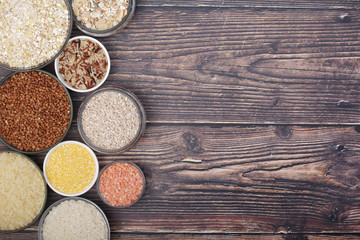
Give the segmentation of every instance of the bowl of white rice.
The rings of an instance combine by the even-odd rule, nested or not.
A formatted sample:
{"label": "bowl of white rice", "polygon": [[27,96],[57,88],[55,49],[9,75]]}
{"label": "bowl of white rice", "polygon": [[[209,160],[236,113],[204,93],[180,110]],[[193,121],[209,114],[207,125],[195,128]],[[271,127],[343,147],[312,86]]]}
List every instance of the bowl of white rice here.
{"label": "bowl of white rice", "polygon": [[76,239],[99,240],[110,240],[110,226],[106,216],[102,210],[97,205],[91,201],[80,197],[73,197],[69,198],[64,198],[52,204],[43,214],[39,222],[39,226],[38,235],[40,240],[57,239]]}
{"label": "bowl of white rice", "polygon": [[0,151],[0,232],[16,232],[25,229],[34,223],[40,216],[45,206],[47,197],[47,189],[44,177],[38,166],[28,157],[20,153],[12,151]]}

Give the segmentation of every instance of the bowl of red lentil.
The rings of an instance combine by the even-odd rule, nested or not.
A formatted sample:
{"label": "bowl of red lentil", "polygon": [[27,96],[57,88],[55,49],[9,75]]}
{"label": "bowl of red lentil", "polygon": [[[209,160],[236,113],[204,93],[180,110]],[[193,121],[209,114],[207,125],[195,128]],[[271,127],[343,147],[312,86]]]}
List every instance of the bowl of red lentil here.
{"label": "bowl of red lentil", "polygon": [[99,41],[94,38],[86,36],[76,36],[78,37],[71,38],[59,56],[55,59],[54,64],[56,74],[60,81],[69,89],[76,92],[81,92],[81,93],[93,91],[100,87],[106,80],[110,72],[110,57],[104,45]]}
{"label": "bowl of red lentil", "polygon": [[3,0],[0,5],[0,31],[4,37],[0,37],[0,67],[14,71],[29,71],[39,69],[52,62],[60,53],[65,46],[70,37],[72,29],[73,16],[70,4],[68,0],[53,0],[35,1],[21,0],[17,1],[9,0]]}
{"label": "bowl of red lentil", "polygon": [[134,163],[126,161],[116,161],[106,165],[101,171],[96,185],[98,194],[104,203],[105,203],[109,206],[117,208],[126,208],[131,206],[135,204],[143,196],[145,189],[146,182],[145,177],[141,169]]}
{"label": "bowl of red lentil", "polygon": [[0,141],[13,150],[19,152],[27,154],[33,154],[47,151],[62,140],[68,132],[72,121],[73,113],[73,106],[70,95],[64,85],[53,75],[47,72],[39,70],[13,73],[3,79],[0,83]]}
{"label": "bowl of red lentil", "polygon": [[83,32],[89,35],[97,37],[104,37],[112,35],[116,33],[127,26],[133,17],[134,15],[136,4],[135,0],[118,0],[114,1],[102,0],[72,0],[72,6],[73,12],[75,25]]}
{"label": "bowl of red lentil", "polygon": [[139,99],[130,91],[123,88],[104,88],[94,92],[87,97],[80,106],[77,121],[78,130],[84,142],[94,150],[101,153],[108,154],[112,154],[124,152],[136,144],[145,130],[146,121],[146,117],[144,109]]}
{"label": "bowl of red lentil", "polygon": [[95,183],[98,176],[99,168],[99,164],[95,153],[86,145],[77,141],[65,141],[58,144],[48,152],[44,160],[43,169],[45,179],[49,187],[55,192],[63,196],[72,197],[81,195],[90,190]]}

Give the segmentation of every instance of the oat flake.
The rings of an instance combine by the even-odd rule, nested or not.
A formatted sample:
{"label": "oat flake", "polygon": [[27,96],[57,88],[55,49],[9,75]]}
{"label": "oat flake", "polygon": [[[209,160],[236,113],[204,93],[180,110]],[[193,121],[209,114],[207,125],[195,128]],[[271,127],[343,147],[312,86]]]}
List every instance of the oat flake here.
{"label": "oat flake", "polygon": [[0,0],[0,63],[4,64],[12,68],[23,68],[27,69],[35,67],[42,64],[53,57],[59,52],[65,41],[69,30],[69,12],[64,0]]}
{"label": "oat flake", "polygon": [[97,30],[106,30],[111,28],[115,26],[121,22],[123,18],[127,15],[128,11],[129,4],[129,0],[73,0],[72,7],[77,20],[86,27],[90,29]]}

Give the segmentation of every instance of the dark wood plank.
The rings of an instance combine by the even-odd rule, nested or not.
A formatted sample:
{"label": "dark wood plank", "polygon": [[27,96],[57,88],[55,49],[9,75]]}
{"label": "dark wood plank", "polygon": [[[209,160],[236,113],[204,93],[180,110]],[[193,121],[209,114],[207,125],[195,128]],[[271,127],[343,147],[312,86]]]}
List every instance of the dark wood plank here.
{"label": "dark wood plank", "polygon": [[343,235],[315,234],[317,235],[307,234],[288,234],[284,235],[264,234],[245,235],[231,234],[215,234],[211,235],[199,234],[121,234],[113,233],[112,239],[123,239],[144,240],[153,239],[166,240],[170,239],[175,240],[184,240],[182,239],[191,240],[227,240],[260,240],[264,239],[269,240],[349,240],[360,239],[360,235],[341,234]]}
{"label": "dark wood plank", "polygon": [[194,7],[226,7],[257,8],[276,8],[280,9],[287,8],[296,8],[319,9],[359,9],[359,0],[312,0],[289,1],[287,0],[269,0],[265,1],[261,0],[201,0],[195,1],[179,0],[175,1],[167,0],[162,0],[158,1],[152,0],[138,0],[137,3],[138,6],[159,6],[157,7],[166,6],[171,6]]}
{"label": "dark wood plank", "polygon": [[[109,50],[112,61],[112,68],[109,80],[104,86],[123,86],[135,92],[144,104],[150,122],[191,123],[284,124],[357,124],[360,104],[359,72],[360,50],[360,42],[358,38],[360,20],[358,11],[348,11],[350,22],[342,22],[337,18],[345,12],[341,10],[320,10],[290,9],[282,11],[261,10],[257,11],[234,8],[163,8],[139,7],[131,24],[123,31],[112,37],[100,39]],[[74,101],[81,101],[87,94],[73,94]],[[5,75],[6,71],[1,70],[0,75]],[[77,30],[74,34],[80,34]]]}
{"label": "dark wood plank", "polygon": [[282,12],[270,11],[255,11],[239,9],[204,8],[198,9],[168,8],[165,15],[162,11],[140,8],[132,24],[123,34],[103,40],[109,47],[114,66],[110,78],[135,91],[141,98],[149,115],[149,122],[219,122],[242,123],[286,123],[307,124],[311,123],[334,124],[358,123],[359,103],[358,72],[360,43],[358,39],[359,20],[357,11],[350,12],[351,22],[339,22],[337,18],[344,12],[340,11],[288,10]]}
{"label": "dark wood plank", "polygon": [[[112,231],[119,234],[140,233],[200,233],[204,234],[227,233],[279,234],[294,233],[360,233],[360,195],[359,190],[360,178],[359,169],[360,143],[359,132],[353,127],[310,127],[288,126],[250,126],[246,127],[211,125],[210,126],[162,125],[150,124],[147,129],[144,136],[134,148],[120,155],[106,155],[98,154],[101,169],[106,163],[116,160],[129,160],[138,164],[143,170],[147,180],[146,190],[143,198],[135,205],[126,209],[112,209],[103,204],[94,189],[82,196],[100,205],[108,217]],[[61,198],[49,189],[47,206]],[[73,125],[68,138],[79,140],[77,129]],[[32,157],[41,167],[44,153]],[[36,232],[36,224],[29,229]]]}

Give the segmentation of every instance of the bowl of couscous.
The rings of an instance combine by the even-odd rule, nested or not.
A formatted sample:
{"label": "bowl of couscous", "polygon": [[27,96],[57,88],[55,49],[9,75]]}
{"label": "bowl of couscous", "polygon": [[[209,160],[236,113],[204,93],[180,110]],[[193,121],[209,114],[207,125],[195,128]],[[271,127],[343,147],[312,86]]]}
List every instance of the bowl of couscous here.
{"label": "bowl of couscous", "polygon": [[95,183],[98,176],[99,166],[97,158],[93,151],[86,145],[80,142],[74,141],[66,141],[60,143],[50,150],[47,154],[44,161],[43,168],[44,176],[47,183],[52,190],[61,195],[70,197],[82,195],[90,189]]}

